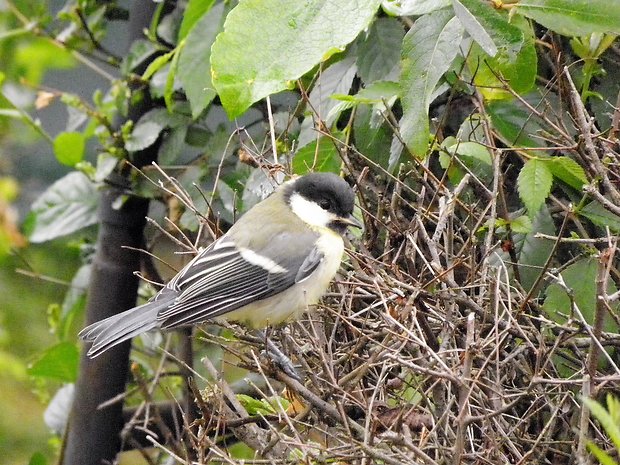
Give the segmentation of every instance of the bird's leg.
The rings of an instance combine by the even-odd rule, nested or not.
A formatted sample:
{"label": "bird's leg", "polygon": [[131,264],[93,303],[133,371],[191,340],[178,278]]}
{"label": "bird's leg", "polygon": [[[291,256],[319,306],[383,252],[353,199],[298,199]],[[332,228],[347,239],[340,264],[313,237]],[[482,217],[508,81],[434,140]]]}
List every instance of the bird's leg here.
{"label": "bird's leg", "polygon": [[269,337],[266,331],[260,330],[255,330],[256,336],[265,341],[267,355],[273,363],[281,369],[287,375],[301,382],[302,380],[290,358],[283,353],[280,349]]}

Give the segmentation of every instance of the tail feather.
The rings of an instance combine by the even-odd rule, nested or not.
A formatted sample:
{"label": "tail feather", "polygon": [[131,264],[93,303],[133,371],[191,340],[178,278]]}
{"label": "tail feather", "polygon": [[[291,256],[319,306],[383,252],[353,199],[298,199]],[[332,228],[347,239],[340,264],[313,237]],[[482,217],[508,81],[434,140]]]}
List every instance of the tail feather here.
{"label": "tail feather", "polygon": [[90,358],[94,358],[112,347],[147,331],[160,327],[160,321],[158,321],[157,316],[161,310],[168,307],[170,303],[170,299],[159,299],[161,300],[152,301],[118,314],[92,324],[86,327],[77,336],[86,341],[93,343],[87,354]]}

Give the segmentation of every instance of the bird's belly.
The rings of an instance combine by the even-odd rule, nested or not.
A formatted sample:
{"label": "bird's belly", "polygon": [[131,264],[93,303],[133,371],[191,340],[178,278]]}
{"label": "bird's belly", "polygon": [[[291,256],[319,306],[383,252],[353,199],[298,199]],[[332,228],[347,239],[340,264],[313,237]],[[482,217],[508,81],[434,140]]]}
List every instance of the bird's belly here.
{"label": "bird's belly", "polygon": [[313,273],[305,279],[282,292],[278,294],[242,307],[223,316],[218,319],[238,322],[253,328],[261,328],[272,325],[277,325],[286,321],[296,319],[311,306],[317,303],[326,291],[339,268],[344,250],[343,241],[339,236],[322,238],[321,249],[324,253],[325,257],[321,263]]}

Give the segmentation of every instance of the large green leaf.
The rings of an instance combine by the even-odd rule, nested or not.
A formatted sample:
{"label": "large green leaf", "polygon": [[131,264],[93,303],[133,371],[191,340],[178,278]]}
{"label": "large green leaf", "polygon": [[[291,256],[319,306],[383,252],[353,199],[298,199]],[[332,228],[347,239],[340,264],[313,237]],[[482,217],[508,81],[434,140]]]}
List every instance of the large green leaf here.
{"label": "large green leaf", "polygon": [[[561,274],[564,283],[572,292],[572,298],[588,323],[593,324],[596,310],[597,290],[596,280],[599,263],[595,258],[584,258],[567,267]],[[572,315],[571,301],[563,287],[557,284],[551,284],[547,290],[543,308],[554,320],[562,323],[566,322],[566,316]],[[605,331],[617,331],[617,326],[610,318],[606,318],[604,325]],[[614,293],[617,289],[610,279],[607,290],[608,295]]]}
{"label": "large green leaf", "polygon": [[168,133],[164,138],[158,152],[158,163],[161,165],[170,165],[177,161],[177,158],[181,153],[185,145],[185,141],[188,130],[188,126],[179,126]]}
{"label": "large green leaf", "polygon": [[62,342],[46,350],[41,357],[33,363],[29,370],[29,375],[38,377],[58,380],[66,382],[74,382],[77,376],[79,357],[79,351],[75,343]]}
{"label": "large green leaf", "polygon": [[318,117],[328,128],[332,126],[333,122],[337,120],[342,111],[353,106],[344,104],[333,99],[334,95],[347,95],[355,78],[357,67],[354,56],[349,56],[331,65],[321,72],[309,96],[309,104],[308,113],[301,124],[297,145],[299,149],[317,139],[318,133],[315,124]]}
{"label": "large green leaf", "polygon": [[219,34],[211,50],[212,80],[229,118],[238,117],[253,103],[271,94],[293,87],[293,82],[321,62],[345,48],[363,30],[368,27],[379,5],[380,0],[310,0],[302,2],[295,0],[243,0],[227,16],[223,32]]}
{"label": "large green leaf", "polygon": [[536,237],[537,232],[551,235],[555,233],[555,225],[547,207],[542,207],[534,217],[530,226],[516,217],[517,226],[527,226],[529,230],[526,234],[515,234],[515,248],[517,253],[521,283],[522,287],[527,291],[531,289],[541,272],[543,267],[553,250],[553,244],[551,241]]}
{"label": "large green leaf", "polygon": [[357,108],[354,124],[354,137],[356,149],[378,164],[387,169],[389,166],[389,153],[391,145],[393,133],[391,129],[385,122],[381,121],[380,124],[374,124],[373,119],[373,108],[367,105],[363,105]]}
{"label": "large green leaf", "polygon": [[447,71],[458,52],[464,28],[450,10],[440,10],[418,18],[403,40],[401,81],[403,114],[400,123],[401,134],[407,146],[414,155],[421,157],[425,155],[429,141],[429,127],[428,112],[432,94],[437,84],[443,75]]}
{"label": "large green leaf", "polygon": [[[522,94],[527,92],[534,86],[537,73],[537,54],[535,48],[535,38],[532,27],[527,20],[522,17],[514,17],[511,23],[507,23],[507,19],[500,15],[496,19],[499,24],[491,23],[496,28],[490,31],[490,36],[497,45],[497,52],[493,57],[478,43],[473,44],[466,60],[469,69],[473,77],[474,82],[485,98],[491,100],[513,98],[512,94],[504,89],[506,83],[516,92]],[[505,22],[505,31],[501,30],[501,21]]]}
{"label": "large green leaf", "polygon": [[398,67],[400,60],[400,50],[403,38],[405,34],[402,24],[394,18],[378,18],[373,24],[366,38],[360,45],[357,50],[358,56],[357,63],[359,70],[359,74],[362,80],[367,86],[372,83],[379,80],[396,79],[399,71]]}
{"label": "large green leaf", "polygon": [[157,121],[143,119],[143,120],[138,121],[131,134],[126,140],[125,147],[130,152],[143,150],[154,144],[165,127],[166,125]]}
{"label": "large green leaf", "polygon": [[544,203],[550,192],[553,180],[553,176],[549,168],[549,164],[550,160],[545,160],[534,158],[528,160],[520,172],[517,181],[518,192],[520,197],[527,209],[529,215],[534,216]]}
{"label": "large green leaf", "polygon": [[325,137],[320,137],[319,139],[312,142],[299,149],[293,158],[292,162],[293,172],[296,174],[305,174],[311,171],[317,171],[338,172],[341,162],[339,153],[331,138]]}
{"label": "large green leaf", "polygon": [[85,175],[79,172],[72,172],[57,181],[51,186],[33,203],[31,213],[34,224],[29,236],[30,241],[35,243],[42,242],[73,233],[85,227],[96,223],[98,219],[97,212],[98,196],[94,185]]}
{"label": "large green leaf", "polygon": [[523,43],[523,32],[516,26],[508,22],[508,17],[497,12],[490,4],[476,0],[453,0],[453,8],[455,13],[470,36],[480,45],[487,55],[494,57],[501,49],[518,51]]}
{"label": "large green leaf", "polygon": [[206,14],[198,20],[187,36],[181,50],[178,65],[177,75],[181,82],[191,106],[193,118],[197,118],[211,102],[216,94],[211,79],[211,64],[210,60],[211,48],[217,34],[220,30],[225,10],[224,3],[219,3]]}
{"label": "large green leaf", "polygon": [[31,457],[28,463],[28,465],[47,465],[48,462],[46,457],[43,453],[39,452],[35,452]]}
{"label": "large green leaf", "polygon": [[345,59],[333,64],[323,71],[321,73],[309,96],[309,102],[312,109],[317,113],[318,117],[322,120],[329,126],[336,120],[338,113],[332,112],[333,108],[339,103],[331,97],[335,94],[345,94],[349,92],[354,78],[356,74],[357,68],[355,61],[355,57],[346,57]]}
{"label": "large green leaf", "polygon": [[452,182],[457,184],[466,173],[456,161],[453,162],[452,157],[457,158],[477,177],[483,182],[491,182],[493,175],[491,154],[486,146],[477,142],[460,141],[452,137],[448,137],[442,142],[442,147],[445,151],[440,152],[440,163],[443,168],[449,170],[449,175]]}
{"label": "large green leaf", "polygon": [[[490,103],[485,107],[491,119],[493,127],[497,131],[503,142],[512,147],[545,147],[544,139],[540,137],[534,137],[543,130],[535,118],[533,118],[530,110],[518,102],[512,101],[511,102],[498,100]],[[536,106],[539,102],[533,102]]]}
{"label": "large green leaf", "polygon": [[158,138],[165,128],[176,128],[188,125],[191,121],[189,117],[180,113],[173,113],[164,108],[156,108],[144,114],[138,121],[133,128],[132,132],[125,142],[125,148],[130,152],[142,150],[151,146]]}
{"label": "large green leaf", "polygon": [[584,184],[588,182],[584,169],[574,160],[565,156],[561,156],[552,158],[549,167],[554,177],[559,179],[576,189],[581,190]]}
{"label": "large green leaf", "polygon": [[594,33],[620,33],[620,2],[613,0],[522,0],[517,3],[516,8],[518,12],[527,17],[558,33],[569,36],[582,36]]}
{"label": "large green leaf", "polygon": [[596,225],[602,228],[609,228],[614,233],[620,232],[620,216],[616,215],[605,208],[602,204],[597,201],[592,201],[577,212],[582,216],[586,217]]}

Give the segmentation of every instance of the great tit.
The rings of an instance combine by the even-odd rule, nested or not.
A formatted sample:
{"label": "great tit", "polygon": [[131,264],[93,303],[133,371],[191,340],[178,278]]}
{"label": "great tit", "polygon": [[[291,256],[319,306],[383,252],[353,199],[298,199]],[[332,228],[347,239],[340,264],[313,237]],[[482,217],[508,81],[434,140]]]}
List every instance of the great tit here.
{"label": "great tit", "polygon": [[352,215],[354,204],[354,193],[350,186],[339,176],[329,173],[312,173],[284,183],[271,195],[253,207],[236,222],[227,233],[199,253],[163,288],[149,302],[87,326],[79,334],[80,338],[93,343],[87,355],[93,358],[112,347],[137,335],[153,329],[168,329],[202,323],[208,320],[236,321],[252,328],[262,328],[297,318],[310,306],[316,304],[325,292],[340,266],[344,250],[343,235],[348,227],[363,227]]}

